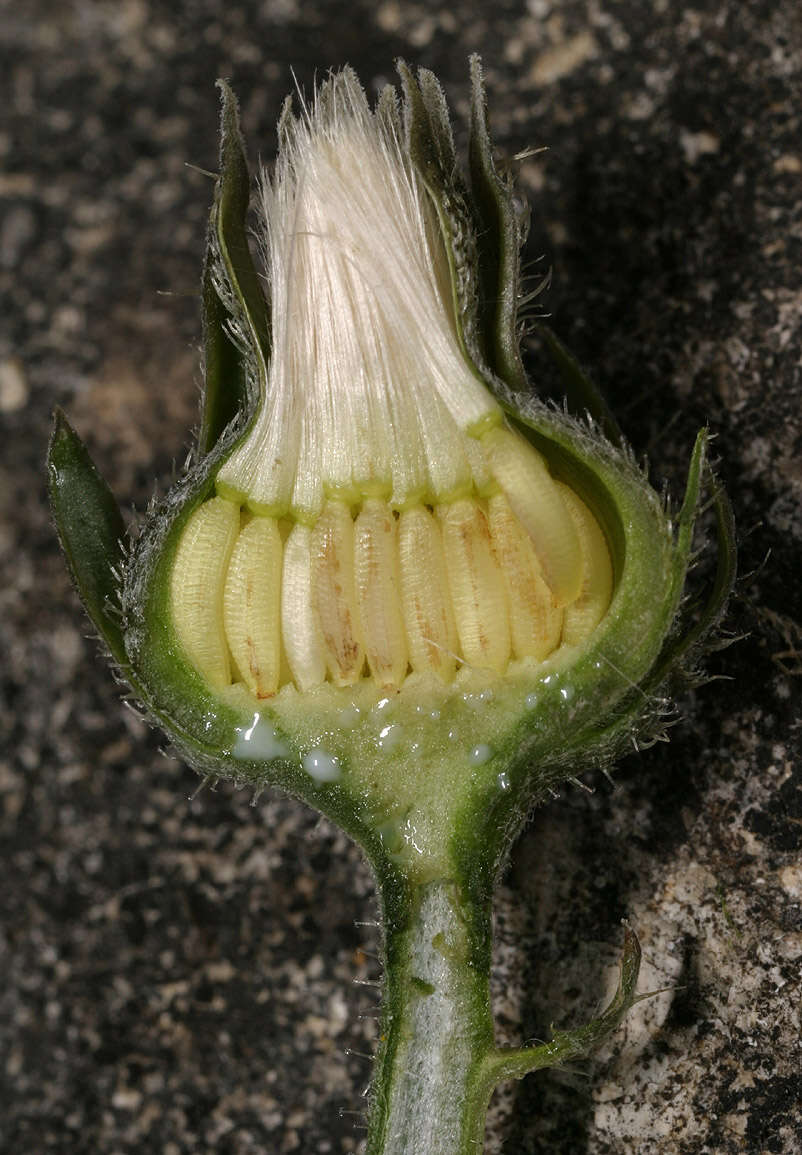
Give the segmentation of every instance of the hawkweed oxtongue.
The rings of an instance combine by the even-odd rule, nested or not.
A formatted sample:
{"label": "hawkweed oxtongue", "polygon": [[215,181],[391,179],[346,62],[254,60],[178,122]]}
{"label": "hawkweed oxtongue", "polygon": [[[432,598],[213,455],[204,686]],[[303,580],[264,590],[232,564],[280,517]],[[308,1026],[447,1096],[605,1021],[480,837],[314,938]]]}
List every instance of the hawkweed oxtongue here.
{"label": "hawkweed oxtongue", "polygon": [[[648,483],[576,365],[549,333],[545,340],[584,416],[578,420],[543,404],[528,389],[518,352],[522,226],[511,185],[496,173],[488,140],[479,64],[474,60],[469,185],[459,174],[444,97],[432,74],[402,69],[403,103],[387,88],[373,111],[349,69],[330,77],[297,117],[288,104],[279,124],[280,152],[272,175],[262,174],[256,199],[261,270],[255,268],[245,235],[250,189],[234,97],[223,87],[222,150],[204,276],[206,389],[194,464],[129,546],[115,501],[63,417],[58,416],[49,459],[54,511],[73,576],[125,682],[190,763],[205,777],[281,786],[334,819],[363,846],[377,877],[384,921],[385,998],[369,1121],[368,1151],[376,1155],[465,1155],[481,1150],[485,1109],[495,1083],[581,1054],[616,1026],[636,995],[638,940],[627,930],[620,988],[601,1017],[540,1047],[497,1049],[489,1007],[490,915],[494,880],[529,809],[558,782],[591,764],[606,764],[628,741],[664,727],[669,692],[721,611],[733,574],[727,503],[709,473],[704,433],[693,448],[684,503],[674,517]],[[707,604],[683,597],[697,506],[704,485],[710,492],[721,549]]]}

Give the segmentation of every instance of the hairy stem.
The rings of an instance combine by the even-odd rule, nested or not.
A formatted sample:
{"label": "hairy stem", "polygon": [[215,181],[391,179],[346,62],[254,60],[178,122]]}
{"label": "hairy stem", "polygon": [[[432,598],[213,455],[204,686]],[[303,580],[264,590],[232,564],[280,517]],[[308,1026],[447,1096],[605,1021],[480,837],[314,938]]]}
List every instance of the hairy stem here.
{"label": "hairy stem", "polygon": [[490,905],[469,901],[452,881],[441,880],[408,888],[402,916],[392,922],[387,931],[385,987],[381,1041],[374,1078],[366,1155],[479,1155],[483,1149],[484,1119],[492,1085],[488,1082],[486,1061],[493,1048],[493,1029],[489,1003]]}

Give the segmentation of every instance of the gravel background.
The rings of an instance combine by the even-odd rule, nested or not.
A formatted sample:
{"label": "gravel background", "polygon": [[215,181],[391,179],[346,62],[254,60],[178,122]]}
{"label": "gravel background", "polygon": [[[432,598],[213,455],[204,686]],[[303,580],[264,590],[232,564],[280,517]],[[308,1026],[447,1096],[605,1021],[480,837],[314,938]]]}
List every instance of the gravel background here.
{"label": "gravel background", "polygon": [[554,270],[547,302],[556,329],[593,370],[638,451],[648,453],[655,481],[678,487],[696,429],[709,423],[740,526],[742,576],[728,625],[748,637],[710,662],[723,675],[690,698],[671,742],[622,761],[613,788],[601,778],[592,796],[571,788],[538,814],[519,845],[499,898],[497,1012],[506,1039],[539,1037],[590,1012],[614,979],[620,917],[628,916],[644,940],[644,989],[672,988],[639,1005],[605,1051],[566,1072],[537,1075],[499,1096],[488,1130],[487,1151],[552,1155],[786,1153],[802,1151],[800,968],[802,964],[802,725],[801,438],[802,190],[802,10],[795,1],[679,4],[630,0],[500,0],[492,5],[296,1],[108,0],[0,2],[4,95],[0,118],[0,417],[3,439],[0,492],[0,827],[4,884],[0,890],[0,1149],[7,1152],[186,1155],[357,1151],[366,1061],[350,1051],[370,1051],[377,991],[353,981],[376,979],[373,885],[354,848],[302,807],[274,796],[251,800],[226,786],[189,800],[197,782],[121,704],[71,591],[45,505],[43,460],[52,405],[63,404],[125,506],[142,505],[184,456],[197,407],[198,284],[211,182],[197,170],[216,166],[216,76],[234,79],[253,156],[273,154],[275,118],[294,69],[300,82],[348,60],[371,89],[392,75],[396,55],[435,69],[464,113],[468,53],[484,54],[496,143],[510,155],[530,144],[550,149],[522,163],[521,181],[533,201],[532,255]]}

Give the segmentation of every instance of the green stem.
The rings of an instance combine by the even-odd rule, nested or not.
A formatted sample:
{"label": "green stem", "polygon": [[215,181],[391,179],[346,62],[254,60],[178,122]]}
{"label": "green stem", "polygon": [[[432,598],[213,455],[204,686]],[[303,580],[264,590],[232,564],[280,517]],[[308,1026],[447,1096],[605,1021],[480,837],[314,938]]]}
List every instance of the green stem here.
{"label": "green stem", "polygon": [[496,1049],[489,995],[491,947],[491,897],[484,893],[469,892],[450,879],[413,883],[389,873],[380,882],[385,928],[385,982],[381,1037],[373,1083],[366,1155],[482,1155],[486,1112],[493,1088],[500,1082],[586,1055],[616,1028],[639,996],[635,995],[641,953],[637,937],[625,923],[619,985],[609,1004],[598,1016],[582,1026],[556,1032],[551,1042],[522,1048]]}
{"label": "green stem", "polygon": [[408,885],[386,932],[386,964],[382,1032],[373,1085],[366,1155],[479,1155],[483,1149],[485,1115],[492,1086],[487,1077],[487,1060],[494,1047],[489,997],[490,937],[490,903],[469,899],[452,881],[440,880],[421,885]]}

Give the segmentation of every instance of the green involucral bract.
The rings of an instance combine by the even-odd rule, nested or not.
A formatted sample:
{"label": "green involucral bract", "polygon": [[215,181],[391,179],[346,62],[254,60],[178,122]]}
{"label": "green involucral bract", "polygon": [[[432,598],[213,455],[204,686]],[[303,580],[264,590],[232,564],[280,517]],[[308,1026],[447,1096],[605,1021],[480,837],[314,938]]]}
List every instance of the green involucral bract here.
{"label": "green involucral bract", "polygon": [[[384,922],[384,1016],[371,1100],[368,1146],[371,1155],[466,1155],[481,1148],[486,1105],[495,1083],[583,1053],[616,1026],[634,999],[640,951],[627,929],[620,990],[601,1017],[538,1048],[496,1049],[489,1005],[490,915],[494,884],[527,814],[558,782],[591,766],[607,766],[626,745],[663,729],[672,693],[693,668],[705,636],[717,623],[733,581],[734,551],[729,507],[710,470],[704,430],[691,451],[685,498],[675,514],[649,484],[600,398],[553,333],[541,334],[566,386],[564,412],[541,402],[526,381],[519,348],[521,218],[512,186],[496,169],[488,136],[480,65],[473,60],[469,181],[460,176],[443,92],[432,74],[400,66],[404,101],[387,89],[373,111],[349,69],[330,77],[298,119],[285,107],[275,178],[260,187],[269,303],[247,244],[251,186],[234,96],[222,82],[222,144],[203,279],[205,393],[194,463],[129,545],[116,503],[63,415],[57,416],[49,457],[51,502],[73,579],[122,677],[189,764],[205,777],[281,787],[334,820],[363,847],[378,881]],[[719,564],[706,598],[687,598],[686,579],[696,516],[703,492],[711,497]]]}

